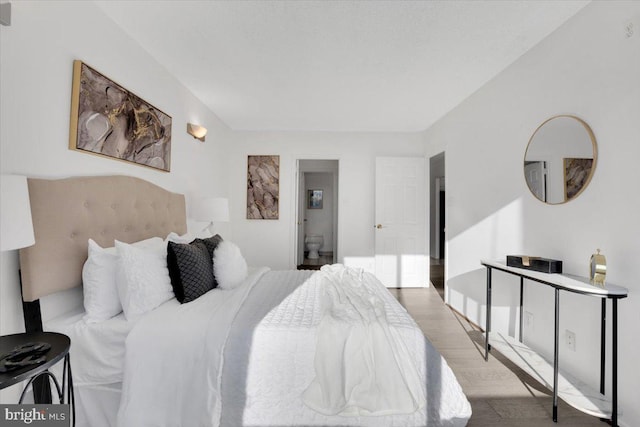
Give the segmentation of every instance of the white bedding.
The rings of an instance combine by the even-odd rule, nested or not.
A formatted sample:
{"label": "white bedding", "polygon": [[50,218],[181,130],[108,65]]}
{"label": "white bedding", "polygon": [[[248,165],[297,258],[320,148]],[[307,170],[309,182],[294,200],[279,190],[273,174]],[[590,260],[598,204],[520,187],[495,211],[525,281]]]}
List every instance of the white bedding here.
{"label": "white bedding", "polygon": [[251,289],[265,272],[264,268],[251,272],[243,284],[231,290],[214,289],[188,304],[162,305],[138,321],[126,340],[125,371],[121,401],[118,417],[118,426],[215,426],[219,422],[221,410],[220,378],[223,361],[223,350],[233,319]]}
{"label": "white bedding", "polygon": [[123,378],[123,372],[126,337],[134,326],[133,322],[127,322],[122,313],[108,320],[98,323],[87,323],[83,318],[85,314],[84,310],[78,309],[47,322],[45,326],[46,330],[63,333],[69,336],[71,343],[70,352],[74,386],[78,387],[87,386],[96,386],[121,382]]}
{"label": "white bedding", "polygon": [[[266,273],[258,285],[254,287],[235,320],[225,351],[225,362],[222,380],[223,401],[222,426],[334,426],[464,426],[471,415],[471,407],[447,363],[424,336],[419,328],[405,310],[386,289],[379,285],[372,287],[377,297],[383,301],[388,323],[402,338],[419,374],[426,399],[426,407],[408,415],[362,416],[328,416],[312,410],[302,402],[302,394],[315,377],[314,362],[316,343],[316,329],[322,318],[322,312],[318,303],[321,290],[319,280],[311,279],[301,286],[302,281],[309,276],[309,272],[275,271]],[[367,280],[375,280],[372,275]]]}
{"label": "white bedding", "polygon": [[[123,378],[123,340],[126,336],[126,355],[118,426],[274,426],[359,425],[387,427],[400,426],[464,426],[471,414],[471,408],[451,370],[404,309],[381,284],[371,288],[383,302],[387,321],[402,339],[419,375],[426,401],[424,408],[408,415],[361,416],[328,416],[312,410],[303,403],[301,395],[314,379],[314,361],[316,346],[316,329],[323,315],[319,303],[320,287],[316,280],[305,281],[314,272],[304,271],[272,271],[260,269],[251,271],[246,281],[234,290],[214,290],[190,303],[181,305],[174,299],[162,305],[134,323],[127,323],[122,316],[103,323],[88,325],[68,318],[55,329],[68,334],[77,342],[89,343],[88,348],[72,347],[73,382],[91,385],[114,383]],[[116,426],[114,414],[104,414],[104,426]]]}
{"label": "white bedding", "polygon": [[375,277],[359,269],[350,268],[337,264],[324,267],[310,279],[314,283],[302,286],[314,286],[321,289],[319,301],[323,315],[315,330],[316,342],[314,362],[315,378],[302,394],[302,400],[305,405],[325,415],[364,416],[411,414],[425,406],[426,399],[417,366],[424,357],[418,358],[410,354],[398,330],[390,325],[387,319],[383,300],[376,291],[381,286]]}

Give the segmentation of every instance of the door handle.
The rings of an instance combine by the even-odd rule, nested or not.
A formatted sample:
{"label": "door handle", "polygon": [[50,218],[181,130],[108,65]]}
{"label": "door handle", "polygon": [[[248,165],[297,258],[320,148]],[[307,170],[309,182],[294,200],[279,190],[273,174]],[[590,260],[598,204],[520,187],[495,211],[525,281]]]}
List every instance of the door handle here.
{"label": "door handle", "polygon": [[377,225],[373,227],[379,229],[383,228],[382,224],[377,224]]}

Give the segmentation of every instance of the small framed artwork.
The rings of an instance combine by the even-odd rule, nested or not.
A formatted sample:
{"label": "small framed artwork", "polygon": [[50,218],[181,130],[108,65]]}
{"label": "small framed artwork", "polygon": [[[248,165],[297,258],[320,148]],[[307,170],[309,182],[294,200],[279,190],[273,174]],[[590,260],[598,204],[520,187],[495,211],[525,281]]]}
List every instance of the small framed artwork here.
{"label": "small framed artwork", "polygon": [[323,209],[323,190],[319,189],[314,189],[312,190],[308,190],[308,206],[307,204],[308,209]]}
{"label": "small framed artwork", "polygon": [[73,77],[69,148],[75,150],[141,165],[166,172],[170,172],[172,118],[168,115],[81,61],[75,60],[73,67]]}

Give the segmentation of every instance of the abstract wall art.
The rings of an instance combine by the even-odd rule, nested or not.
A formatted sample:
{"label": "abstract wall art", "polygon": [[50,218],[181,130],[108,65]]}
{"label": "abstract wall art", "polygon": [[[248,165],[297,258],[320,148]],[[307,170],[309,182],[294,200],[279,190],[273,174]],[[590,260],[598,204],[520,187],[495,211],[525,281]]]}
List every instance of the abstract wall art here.
{"label": "abstract wall art", "polygon": [[133,163],[169,172],[171,159],[171,117],[81,61],[74,61],[69,148]]}
{"label": "abstract wall art", "polygon": [[279,219],[279,155],[248,155],[248,161],[247,184],[247,219]]}
{"label": "abstract wall art", "polygon": [[564,172],[565,194],[565,201],[568,201],[578,195],[585,187],[590,176],[593,165],[593,158],[564,158]]}

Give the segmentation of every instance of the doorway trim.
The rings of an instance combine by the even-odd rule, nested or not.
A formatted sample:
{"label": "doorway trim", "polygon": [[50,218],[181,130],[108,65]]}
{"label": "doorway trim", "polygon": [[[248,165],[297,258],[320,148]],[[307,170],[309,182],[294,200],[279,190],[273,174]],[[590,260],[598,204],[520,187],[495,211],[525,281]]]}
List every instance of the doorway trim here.
{"label": "doorway trim", "polygon": [[[440,259],[445,258],[446,265],[446,253],[442,253],[440,253],[440,238],[439,227],[441,223],[446,218],[440,218],[440,202],[439,193],[444,185],[446,192],[446,152],[442,151],[428,157],[429,169],[429,208],[431,217],[429,246],[430,248],[430,257]],[[445,252],[446,252],[446,234],[445,236]]]}
{"label": "doorway trim", "polygon": [[[297,266],[299,241],[298,223],[303,213],[300,212],[300,207],[305,205],[300,203],[300,197],[305,197],[300,190],[300,174],[307,172],[327,172],[333,174],[334,190],[334,202],[333,206],[334,212],[334,242],[333,246],[334,256],[334,262],[340,262],[342,251],[342,232],[343,224],[340,206],[342,199],[342,186],[340,177],[342,173],[342,160],[340,156],[331,156],[315,154],[297,154],[292,157],[293,184],[292,189],[291,200],[293,200],[291,213],[293,219],[290,224],[290,250],[289,259],[290,269],[296,270]],[[300,160],[320,160],[337,161],[338,165],[337,169],[321,168],[310,170],[300,171]]]}
{"label": "doorway trim", "polygon": [[440,214],[441,210],[441,206],[440,193],[442,189],[444,182],[444,177],[437,176],[435,179],[435,185],[433,189],[435,193],[435,213],[434,222],[435,226],[433,231],[434,246],[435,252],[430,256],[437,259],[441,259],[445,258],[445,254],[441,253],[441,249],[442,245],[440,232],[443,219]]}

